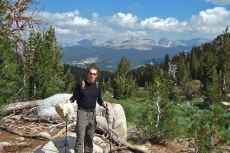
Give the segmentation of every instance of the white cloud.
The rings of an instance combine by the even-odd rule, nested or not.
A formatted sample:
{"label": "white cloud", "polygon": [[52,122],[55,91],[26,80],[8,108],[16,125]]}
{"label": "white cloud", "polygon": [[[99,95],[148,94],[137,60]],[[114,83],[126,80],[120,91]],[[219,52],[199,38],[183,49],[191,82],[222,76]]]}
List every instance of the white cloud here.
{"label": "white cloud", "polygon": [[206,2],[210,2],[217,5],[222,5],[222,6],[230,4],[230,0],[205,0]]}
{"label": "white cloud", "polygon": [[188,24],[189,25],[187,28],[188,31],[192,31],[198,33],[211,33],[216,35],[218,34],[225,29],[227,25],[230,25],[230,11],[225,9],[224,7],[215,7],[217,8],[209,9],[200,12],[199,15],[193,16],[191,18]]}
{"label": "white cloud", "polygon": [[94,21],[97,21],[99,17],[99,14],[95,13],[93,13],[92,16]]}
{"label": "white cloud", "polygon": [[161,19],[157,17],[151,17],[153,18],[149,18],[144,20],[140,22],[140,28],[142,29],[149,30],[166,31],[173,31],[174,29],[174,32],[181,32],[181,28],[186,25],[186,22],[180,22],[174,18],[171,18]]}
{"label": "white cloud", "polygon": [[70,29],[62,29],[58,27],[55,28],[55,32],[56,32],[60,34],[66,35],[66,34],[70,35],[68,34],[73,34],[74,32],[74,30]]}
{"label": "white cloud", "polygon": [[127,39],[131,37],[156,38],[155,36],[162,36],[162,34],[166,34],[164,36],[180,34],[186,34],[191,36],[202,37],[206,37],[210,36],[215,37],[223,32],[227,25],[230,25],[230,11],[223,7],[214,7],[216,8],[209,9],[199,12],[199,14],[191,16],[191,18],[185,21],[180,21],[173,17],[163,19],[158,17],[152,17],[144,19],[140,21],[138,17],[130,13],[126,14],[122,13],[118,13],[112,16],[100,17],[99,14],[95,13],[92,14],[92,19],[88,19],[80,16],[79,10],[73,11],[75,12],[59,13],[41,12],[39,15],[40,18],[49,22],[56,30],[56,34],[58,42],[68,45],[72,44],[79,40],[85,39],[114,40],[118,40]]}
{"label": "white cloud", "polygon": [[41,17],[44,21],[48,23],[53,24],[56,26],[64,28],[77,27],[86,26],[90,24],[88,19],[80,17],[79,15],[79,11],[76,10],[75,12],[59,13],[51,14],[53,13],[47,12],[41,12],[38,17]]}
{"label": "white cloud", "polygon": [[157,17],[154,17],[146,19],[140,22],[140,29],[147,30],[151,30],[155,32],[156,33],[162,33],[160,32],[169,33],[189,33],[194,36],[200,37],[209,36],[214,36],[212,37],[219,35],[225,29],[227,25],[230,25],[230,11],[223,7],[215,7],[215,8],[202,11],[197,15],[193,15],[190,19],[186,21],[180,22],[175,18],[171,18],[161,19]]}
{"label": "white cloud", "polygon": [[138,17],[129,13],[128,14],[118,13],[108,19],[108,23],[110,23],[111,27],[127,28],[133,28],[135,27],[135,23],[138,21]]}

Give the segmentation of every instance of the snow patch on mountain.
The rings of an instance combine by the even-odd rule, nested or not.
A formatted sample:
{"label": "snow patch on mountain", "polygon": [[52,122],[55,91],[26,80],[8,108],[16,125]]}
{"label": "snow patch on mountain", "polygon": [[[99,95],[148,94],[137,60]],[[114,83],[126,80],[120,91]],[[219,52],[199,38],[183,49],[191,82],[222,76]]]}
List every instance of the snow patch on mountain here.
{"label": "snow patch on mountain", "polygon": [[161,38],[158,42],[158,44],[162,47],[171,47],[182,46],[186,46],[186,44],[174,39],[167,37],[163,37],[165,38]]}
{"label": "snow patch on mountain", "polygon": [[106,41],[105,41],[94,39],[91,40],[87,39],[82,40],[78,41],[70,47],[103,47],[115,49],[128,49],[147,50],[152,50],[153,47],[160,47],[171,48],[181,46],[197,46],[211,41],[212,40],[202,38],[198,38],[189,40],[176,40],[172,38],[166,37],[162,38],[158,41],[153,40],[140,37],[141,38],[133,37],[128,39],[117,41],[112,40]]}

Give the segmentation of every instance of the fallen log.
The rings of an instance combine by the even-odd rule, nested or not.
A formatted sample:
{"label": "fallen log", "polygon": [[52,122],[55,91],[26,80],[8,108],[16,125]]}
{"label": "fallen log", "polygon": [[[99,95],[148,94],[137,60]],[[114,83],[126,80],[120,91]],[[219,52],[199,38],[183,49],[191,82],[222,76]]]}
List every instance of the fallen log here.
{"label": "fallen log", "polygon": [[14,134],[18,135],[22,137],[31,138],[43,140],[50,140],[50,138],[40,135],[29,135],[23,134],[18,131],[14,130],[16,129],[10,128],[10,127],[6,125],[0,124],[0,129]]}
{"label": "fallen log", "polygon": [[5,113],[6,112],[16,111],[19,110],[29,108],[36,107],[37,105],[41,100],[34,100],[36,101],[21,102],[13,103],[5,106],[2,111],[1,114]]}
{"label": "fallen log", "polygon": [[99,132],[107,135],[111,135],[110,136],[106,138],[111,140],[108,141],[111,143],[117,144],[115,145],[119,146],[118,148],[114,148],[109,151],[111,153],[117,151],[124,150],[126,150],[124,149],[129,150],[136,153],[149,153],[148,151],[141,149],[132,145],[127,142],[126,142],[118,137],[116,133],[111,129],[109,129],[106,127],[99,124],[98,124],[96,128],[96,131],[101,131]]}
{"label": "fallen log", "polygon": [[54,117],[46,116],[48,117],[44,116],[26,116],[22,115],[24,116],[18,115],[16,115],[9,118],[19,121],[17,122],[34,122],[38,123],[41,122],[52,124],[58,124],[62,122],[60,120],[62,119],[59,117]]}
{"label": "fallen log", "polygon": [[[65,127],[59,131],[56,135],[52,137],[52,139],[60,137],[62,137],[66,136],[67,132],[66,134],[66,127]],[[74,123],[70,123],[67,127],[67,131],[69,131],[69,127],[70,129],[71,127],[76,125],[76,122],[72,122]],[[66,123],[65,122],[65,124],[66,124]]]}
{"label": "fallen log", "polygon": [[107,135],[111,134],[116,136],[117,138],[118,136],[116,133],[116,132],[109,128],[108,130],[108,127],[106,125],[102,125],[99,123],[97,123],[96,129],[96,133],[97,132],[101,134],[106,134]]}
{"label": "fallen log", "polygon": [[[130,144],[129,143],[122,140],[120,138],[112,137],[112,141],[114,141],[119,144],[120,144],[126,148],[126,149],[131,151],[135,153],[150,153],[148,151],[141,149]],[[110,151],[109,152],[111,153],[117,150],[116,147],[113,151],[113,149]],[[120,147],[117,149],[122,149]]]}

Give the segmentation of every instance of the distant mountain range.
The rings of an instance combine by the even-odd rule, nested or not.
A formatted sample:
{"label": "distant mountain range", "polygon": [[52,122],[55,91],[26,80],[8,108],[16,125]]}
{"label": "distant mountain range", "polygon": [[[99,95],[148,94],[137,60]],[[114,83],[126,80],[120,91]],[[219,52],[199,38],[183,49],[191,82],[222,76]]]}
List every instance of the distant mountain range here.
{"label": "distant mountain range", "polygon": [[106,70],[113,71],[117,69],[117,65],[120,61],[123,56],[127,58],[131,63],[131,69],[137,68],[139,66],[149,63],[153,62],[153,58],[157,62],[162,62],[167,52],[171,58],[173,56],[183,51],[190,52],[193,46],[199,46],[207,42],[209,42],[212,40],[200,38],[188,40],[177,40],[167,37],[165,37],[157,41],[141,38],[132,38],[127,40],[115,41],[112,40],[108,41],[103,41],[95,39],[90,40],[88,39],[81,40],[70,46],[62,48],[64,53],[62,61],[72,65],[83,67],[87,65],[92,63],[96,63],[102,70]]}

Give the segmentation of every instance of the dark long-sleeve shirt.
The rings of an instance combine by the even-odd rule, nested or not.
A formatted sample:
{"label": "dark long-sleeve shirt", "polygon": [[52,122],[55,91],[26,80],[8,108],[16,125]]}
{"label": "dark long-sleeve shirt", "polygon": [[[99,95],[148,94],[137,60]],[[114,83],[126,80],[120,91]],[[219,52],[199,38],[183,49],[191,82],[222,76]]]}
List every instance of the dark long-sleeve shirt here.
{"label": "dark long-sleeve shirt", "polygon": [[97,88],[97,86],[96,82],[92,83],[92,84],[85,81],[85,86],[83,90],[82,87],[82,82],[79,82],[77,85],[72,97],[70,99],[73,103],[76,99],[78,106],[82,107],[86,109],[95,109],[96,105],[96,100],[101,107],[103,102],[101,95],[101,91],[99,83]]}

